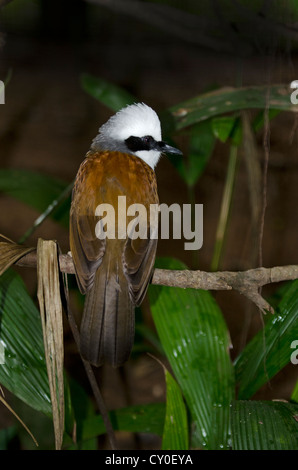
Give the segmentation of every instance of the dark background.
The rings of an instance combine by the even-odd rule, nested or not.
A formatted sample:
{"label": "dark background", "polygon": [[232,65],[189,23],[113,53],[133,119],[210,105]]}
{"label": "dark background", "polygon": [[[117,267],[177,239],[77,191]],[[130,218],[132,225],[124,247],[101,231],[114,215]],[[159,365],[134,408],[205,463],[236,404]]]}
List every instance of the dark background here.
{"label": "dark background", "polygon": [[[139,1],[130,8],[132,2],[112,2],[114,8],[108,6],[111,2],[88,2],[77,0],[14,0],[0,9],[2,38],[0,73],[1,81],[11,72],[11,78],[6,88],[6,104],[0,108],[0,168],[24,168],[49,174],[68,182],[72,181],[98,128],[113,113],[81,90],[80,77],[85,72],[104,78],[126,89],[160,113],[166,108],[218,86],[242,86],[281,83],[287,84],[298,78],[297,41],[298,8],[295,2],[275,1],[234,2],[220,1],[156,1],[157,10],[144,13],[147,2]],[[267,267],[298,263],[297,240],[298,226],[297,207],[298,185],[297,135],[295,113],[282,113],[270,123],[270,152],[268,172],[267,204],[263,245],[263,265]],[[162,368],[149,357],[143,356],[125,365],[125,388],[122,373],[105,369],[99,373],[108,406],[115,408],[129,403],[142,403],[164,399],[164,381]],[[204,204],[204,244],[199,253],[199,268],[209,271],[215,240],[215,236],[228,160],[228,146],[218,142],[206,169],[196,187],[196,202]],[[252,262],[247,177],[244,163],[240,158],[230,222],[221,269],[238,270],[254,267]],[[237,293],[214,293],[229,326],[233,347],[232,356],[237,355],[244,344],[262,325],[259,311]],[[36,211],[2,194],[0,198],[0,233],[17,241],[39,215]],[[168,159],[164,156],[156,168],[160,202],[188,202],[187,188]],[[256,399],[288,399],[297,378],[297,366],[289,365],[258,393]],[[27,242],[35,246],[38,237],[58,240],[63,253],[69,251],[68,232],[49,218]],[[176,257],[193,267],[193,252],[185,252],[181,242],[164,240],[159,243],[158,255]],[[77,376],[81,374],[78,356],[66,330],[66,364]],[[21,273],[31,293],[35,293],[35,271],[22,269]],[[264,162],[263,135],[261,131],[257,136],[259,159]],[[178,136],[179,147],[187,154],[187,144]]]}

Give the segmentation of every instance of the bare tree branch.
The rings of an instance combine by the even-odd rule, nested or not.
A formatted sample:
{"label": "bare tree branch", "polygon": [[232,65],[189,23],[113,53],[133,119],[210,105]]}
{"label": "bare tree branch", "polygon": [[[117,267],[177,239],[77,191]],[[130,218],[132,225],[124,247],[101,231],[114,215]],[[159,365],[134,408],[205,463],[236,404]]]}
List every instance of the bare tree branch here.
{"label": "bare tree branch", "polygon": [[[259,288],[268,284],[291,280],[298,279],[298,265],[283,266],[268,268],[263,267],[244,271],[234,272],[229,271],[215,272],[208,272],[197,270],[179,270],[155,269],[152,280],[152,284],[184,288],[190,288],[208,290],[235,290],[250,300],[265,313],[267,311],[273,313],[273,309],[263,297],[259,293]],[[59,256],[60,270],[65,273],[74,274],[75,272],[72,258],[70,254],[63,254]],[[36,267],[36,252],[30,252],[15,263],[19,266],[28,267]]]}

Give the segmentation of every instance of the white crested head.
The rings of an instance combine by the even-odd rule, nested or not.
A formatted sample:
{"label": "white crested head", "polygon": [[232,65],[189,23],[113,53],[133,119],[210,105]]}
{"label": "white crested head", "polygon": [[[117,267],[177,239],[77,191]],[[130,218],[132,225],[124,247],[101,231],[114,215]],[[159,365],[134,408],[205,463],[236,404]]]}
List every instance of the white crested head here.
{"label": "white crested head", "polygon": [[133,154],[145,161],[153,170],[163,152],[182,154],[178,150],[164,143],[161,139],[161,126],[160,121],[155,111],[144,103],[137,103],[123,108],[114,115],[104,124],[100,127],[99,132],[95,139],[93,140],[91,148],[95,150],[107,150]]}
{"label": "white crested head", "polygon": [[92,143],[92,148],[103,150],[114,150],[126,153],[131,153],[141,158],[149,165],[154,168],[160,158],[161,152],[159,149],[148,148],[148,150],[139,145],[135,141],[135,146],[127,144],[127,140],[132,137],[139,139],[146,137],[152,137],[157,142],[161,141],[161,128],[160,121],[155,111],[144,103],[137,103],[123,108],[114,115],[104,124],[99,128],[99,133]]}
{"label": "white crested head", "polygon": [[120,110],[114,115],[101,127],[99,131],[107,136],[124,141],[131,136],[142,137],[150,134],[155,140],[160,141],[161,139],[161,128],[160,121],[155,111],[144,103],[138,103],[136,104],[130,105]]}

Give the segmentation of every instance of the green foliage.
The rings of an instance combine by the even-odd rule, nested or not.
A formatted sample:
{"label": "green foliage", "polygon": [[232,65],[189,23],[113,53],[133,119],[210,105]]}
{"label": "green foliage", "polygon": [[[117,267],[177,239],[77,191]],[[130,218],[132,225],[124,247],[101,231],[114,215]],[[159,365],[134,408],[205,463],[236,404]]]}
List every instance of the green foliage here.
{"label": "green foliage", "polygon": [[267,106],[271,109],[287,111],[294,111],[294,105],[291,104],[289,93],[286,87],[276,85],[269,88],[266,86],[261,86],[237,88],[224,88],[203,94],[173,106],[169,110],[173,117],[172,125],[174,130],[180,130],[211,118],[246,109],[260,109],[264,110]]}
{"label": "green foliage", "polygon": [[298,440],[297,411],[297,406],[289,403],[261,401],[245,401],[239,400],[233,402],[231,414],[232,416],[232,445],[234,450],[297,450]]}
{"label": "green foliage", "polygon": [[291,396],[291,400],[294,402],[298,404],[298,381],[297,381]]}
{"label": "green foliage", "polygon": [[166,413],[164,422],[164,426],[162,444],[162,450],[188,450],[188,435],[187,412],[181,391],[178,384],[169,372],[165,370],[167,392]]}
{"label": "green foliage", "polygon": [[[229,335],[223,317],[218,306],[209,292],[168,287],[149,286],[149,297],[153,318],[166,355],[168,359],[185,398],[199,436],[200,446],[209,449],[224,448],[228,447],[229,429],[229,408],[233,395],[233,371],[228,352],[229,348]],[[165,259],[158,262],[155,266],[170,269],[186,269],[182,263],[171,259]]]}
{"label": "green foliage", "polygon": [[238,395],[239,399],[247,399],[252,397],[254,393],[288,363],[292,352],[291,347],[291,342],[298,339],[298,279],[288,285],[279,304],[274,314],[269,317],[263,330],[257,333],[236,359],[235,364],[236,381],[239,388]]}
{"label": "green foliage", "polygon": [[[161,436],[163,432],[163,428],[165,416],[165,405],[162,403],[152,403],[152,404],[132,406],[125,408],[114,410],[109,413],[112,424],[115,431],[119,430],[138,433],[139,432],[155,434]],[[87,418],[81,423],[81,439],[85,440],[105,433],[106,432],[102,417],[98,415],[94,415],[94,416]]]}
{"label": "green foliage", "polygon": [[223,116],[221,117],[217,117],[212,119],[212,129],[215,136],[217,138],[222,142],[225,143],[231,135],[236,123],[236,119],[234,117],[230,116]]}
{"label": "green foliage", "polygon": [[125,90],[101,78],[95,77],[86,73],[81,76],[81,81],[82,87],[86,92],[106,106],[115,112],[128,104],[132,104],[138,100],[135,98]]}
{"label": "green foliage", "polygon": [[1,334],[1,343],[4,347],[5,363],[0,365],[0,383],[17,396],[35,409],[51,415],[51,405],[49,388],[44,356],[43,339],[39,312],[35,305],[28,294],[24,285],[20,277],[13,270],[8,270],[0,277],[0,300],[1,310],[0,314]]}
{"label": "green foliage", "polygon": [[[32,207],[38,211],[43,212],[51,204],[56,200],[67,187],[66,183],[56,178],[50,177],[50,176],[28,170],[14,169],[10,169],[0,169],[0,191]],[[70,196],[59,205],[51,215],[54,219],[66,227],[68,227],[69,212],[70,206]]]}
{"label": "green foliage", "polygon": [[[110,411],[110,419],[115,430],[156,434],[162,438],[162,449],[176,450],[191,447],[203,449],[293,449],[298,447],[297,428],[297,385],[292,394],[292,403],[256,401],[248,400],[270,379],[291,361],[291,341],[297,339],[298,280],[286,285],[274,298],[277,308],[276,315],[267,318],[265,329],[254,336],[232,364],[229,353],[230,343],[229,332],[222,313],[214,297],[209,292],[150,285],[149,298],[157,335],[138,321],[137,334],[151,342],[151,351],[170,364],[171,372],[165,371],[167,391],[166,403],[150,403]],[[264,126],[264,109],[269,105],[269,119],[273,118],[283,110],[294,110],[282,87],[272,86],[268,98],[267,87],[249,87],[238,89],[217,89],[171,107],[163,113],[163,127],[169,141],[182,133],[188,137],[188,158],[180,159],[176,157],[170,160],[190,191],[203,175],[217,140],[236,152],[243,138],[240,111],[250,108],[261,110],[251,125],[255,133]],[[1,344],[5,346],[5,364],[0,364],[0,383],[38,412],[50,417],[51,409],[39,314],[19,276],[9,269],[0,279],[0,310]],[[60,198],[68,184],[47,176],[27,171],[0,169],[0,190],[44,213],[53,201],[59,201],[51,216],[67,228],[70,199]],[[66,400],[66,426],[64,446],[71,449],[96,448],[96,436],[106,433],[103,421],[94,411],[93,404],[86,392],[74,381],[67,377],[65,390]],[[124,90],[102,79],[85,74],[80,79],[84,90],[113,111],[138,100]],[[187,268],[180,261],[172,259],[157,260],[156,266],[174,270]],[[15,428],[10,428],[0,433],[0,447],[7,448],[15,435]],[[237,174],[236,168],[226,182],[229,207],[232,200],[232,188]],[[225,217],[221,231],[220,249],[215,252],[218,261],[224,247],[222,241],[226,231],[228,217]],[[74,420],[77,428],[77,443],[73,444],[71,437]],[[141,348],[136,347],[134,354],[138,354]],[[189,192],[194,204],[194,193]]]}
{"label": "green foliage", "polygon": [[0,450],[7,450],[11,441],[17,436],[17,431],[16,426],[10,426],[10,427],[3,429],[0,430]]}

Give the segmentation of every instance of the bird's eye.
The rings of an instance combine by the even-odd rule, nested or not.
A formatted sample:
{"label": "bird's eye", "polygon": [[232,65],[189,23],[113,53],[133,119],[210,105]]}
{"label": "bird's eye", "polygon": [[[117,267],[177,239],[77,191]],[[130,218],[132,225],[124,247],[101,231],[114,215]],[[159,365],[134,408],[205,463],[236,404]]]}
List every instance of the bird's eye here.
{"label": "bird's eye", "polygon": [[148,150],[146,151],[153,149],[155,145],[155,141],[153,137],[149,135],[147,136],[139,137],[131,136],[127,139],[125,141],[127,148],[133,152]]}

